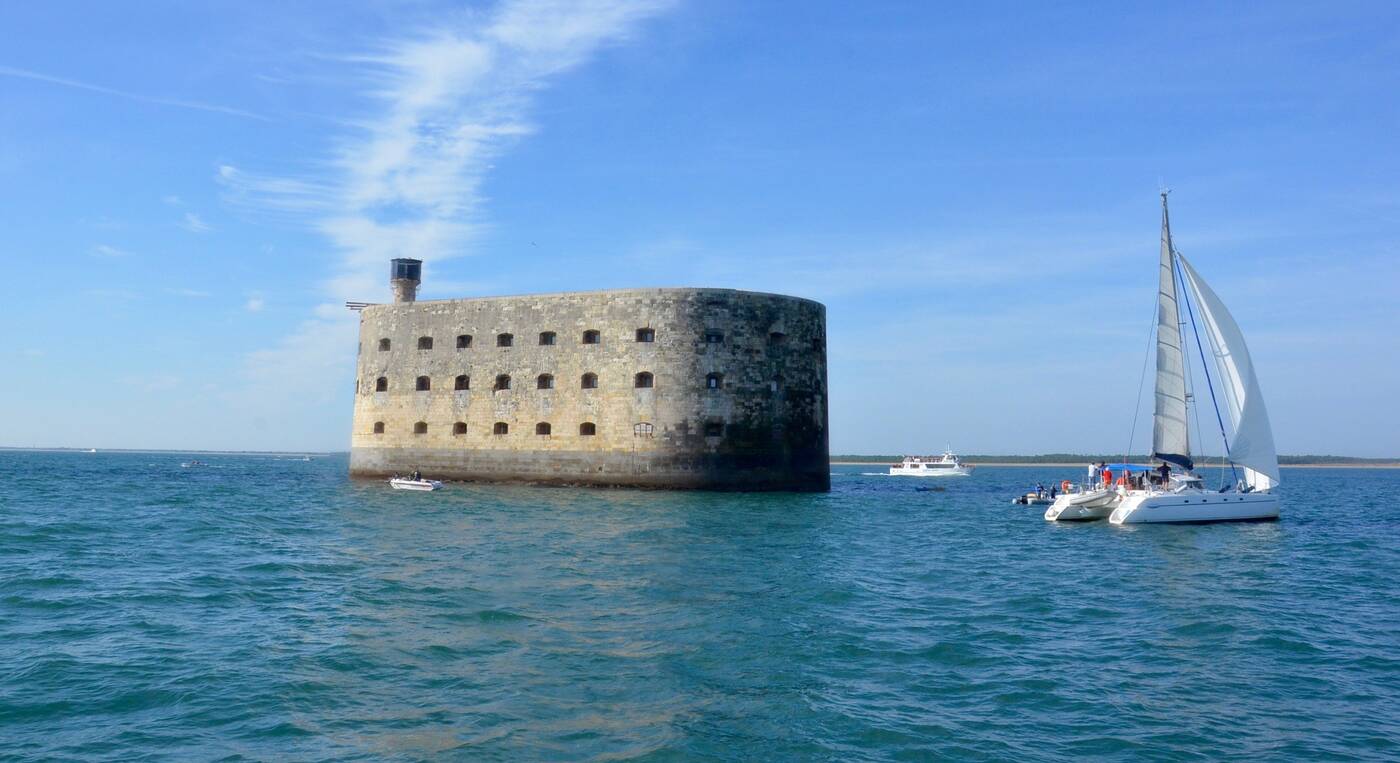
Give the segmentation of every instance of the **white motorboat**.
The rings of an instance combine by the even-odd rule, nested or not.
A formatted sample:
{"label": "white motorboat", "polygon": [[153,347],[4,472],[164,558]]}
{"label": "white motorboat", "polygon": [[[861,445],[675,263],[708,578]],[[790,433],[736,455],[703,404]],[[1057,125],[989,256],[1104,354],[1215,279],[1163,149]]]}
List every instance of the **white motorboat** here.
{"label": "white motorboat", "polygon": [[1017,505],[1049,505],[1053,501],[1043,492],[1031,491],[1012,499],[1011,503]]}
{"label": "white motorboat", "polygon": [[940,456],[907,456],[899,463],[889,466],[889,476],[912,476],[925,477],[948,476],[969,476],[974,469],[973,465],[962,463],[949,449]]}
{"label": "white motorboat", "polygon": [[[1112,524],[1189,523],[1278,519],[1280,499],[1272,492],[1280,477],[1272,431],[1255,370],[1241,330],[1221,300],[1172,244],[1165,192],[1161,195],[1163,208],[1159,280],[1153,456],[1179,470],[1146,489],[1128,491],[1109,516]],[[1233,483],[1213,492],[1194,472],[1188,433],[1188,414],[1187,369],[1188,355],[1183,352],[1182,328],[1190,326],[1225,447]],[[1186,306],[1184,323],[1181,304]]]}
{"label": "white motorboat", "polygon": [[431,491],[439,489],[443,487],[442,481],[404,478],[395,477],[388,481],[394,489],[424,491]]}
{"label": "white motorboat", "polygon": [[[1044,515],[1044,519],[1052,521],[1087,521],[1107,518],[1126,493],[1150,467],[1124,463],[1089,465],[1087,479],[1083,484],[1075,485],[1066,479],[1061,486],[1061,492]],[[1140,477],[1133,477],[1135,473]]]}
{"label": "white motorboat", "polygon": [[1122,496],[1117,489],[1099,488],[1060,494],[1051,504],[1044,514],[1045,520],[1058,521],[1085,521],[1107,518]]}

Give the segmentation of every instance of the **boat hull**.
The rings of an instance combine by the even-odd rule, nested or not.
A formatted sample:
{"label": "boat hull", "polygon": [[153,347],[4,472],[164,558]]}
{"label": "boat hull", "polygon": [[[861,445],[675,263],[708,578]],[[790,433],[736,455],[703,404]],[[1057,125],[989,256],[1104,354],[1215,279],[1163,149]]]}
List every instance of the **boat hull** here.
{"label": "boat hull", "polygon": [[973,470],[972,466],[959,466],[959,467],[935,469],[909,469],[905,468],[899,469],[891,468],[889,472],[890,476],[935,477],[970,476]]}
{"label": "boat hull", "polygon": [[1122,499],[1116,491],[1100,490],[1087,493],[1073,493],[1059,495],[1045,513],[1044,518],[1050,521],[1088,521],[1107,518]]}
{"label": "boat hull", "polygon": [[1280,498],[1270,493],[1222,493],[1189,492],[1185,493],[1140,493],[1127,495],[1108,518],[1112,524],[1183,523],[1198,523],[1264,521],[1276,520],[1280,512]]}
{"label": "boat hull", "polygon": [[389,482],[394,489],[420,491],[431,491],[442,488],[441,481],[429,480],[390,479]]}

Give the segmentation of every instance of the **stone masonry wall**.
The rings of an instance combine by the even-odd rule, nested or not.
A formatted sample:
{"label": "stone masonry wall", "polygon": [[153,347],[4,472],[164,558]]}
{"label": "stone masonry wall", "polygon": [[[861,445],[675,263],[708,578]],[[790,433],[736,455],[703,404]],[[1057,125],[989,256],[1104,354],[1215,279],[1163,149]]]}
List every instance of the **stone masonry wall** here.
{"label": "stone masonry wall", "polygon": [[[362,311],[350,472],[358,476],[381,476],[419,469],[434,478],[727,489],[828,490],[825,310],[819,303],[786,296],[716,289],[640,289],[373,305]],[[510,375],[510,389],[495,389],[498,374]],[[652,387],[637,387],[638,373],[652,374]],[[583,374],[596,374],[597,388],[583,388]],[[586,331],[598,331],[598,344],[583,343]],[[511,347],[498,346],[498,334],[512,334]],[[637,341],[638,330],[653,331],[654,341]],[[468,376],[468,389],[454,389],[458,375]],[[551,388],[539,389],[540,374],[552,376]],[[580,434],[581,424],[594,424],[596,435]],[[553,332],[554,344],[541,344],[541,332]],[[416,379],[426,376],[430,389],[418,390]],[[460,335],[471,336],[469,347],[457,347]],[[431,338],[431,349],[420,349],[420,338]],[[549,434],[536,434],[541,423],[549,425]],[[706,380],[719,373],[715,389]],[[375,391],[382,377],[388,389]]]}

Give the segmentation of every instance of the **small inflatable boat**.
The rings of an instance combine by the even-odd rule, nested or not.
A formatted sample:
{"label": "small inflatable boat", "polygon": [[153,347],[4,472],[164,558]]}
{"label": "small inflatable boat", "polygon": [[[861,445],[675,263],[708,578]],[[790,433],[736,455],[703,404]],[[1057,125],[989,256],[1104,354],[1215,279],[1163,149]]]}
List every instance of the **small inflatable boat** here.
{"label": "small inflatable boat", "polygon": [[417,480],[406,478],[400,478],[396,477],[389,480],[389,482],[394,489],[407,490],[430,491],[439,489],[443,487],[443,483],[435,480]]}

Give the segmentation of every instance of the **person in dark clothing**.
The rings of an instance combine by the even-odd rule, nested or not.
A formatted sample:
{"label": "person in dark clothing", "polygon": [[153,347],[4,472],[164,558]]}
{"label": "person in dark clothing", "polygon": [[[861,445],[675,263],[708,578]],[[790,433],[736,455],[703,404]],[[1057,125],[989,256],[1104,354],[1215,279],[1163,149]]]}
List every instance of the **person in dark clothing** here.
{"label": "person in dark clothing", "polygon": [[421,471],[415,469],[412,475],[412,479],[415,481],[422,481]]}
{"label": "person in dark clothing", "polygon": [[1169,464],[1164,461],[1157,469],[1160,484],[1164,486],[1169,483],[1170,475],[1171,470]]}

